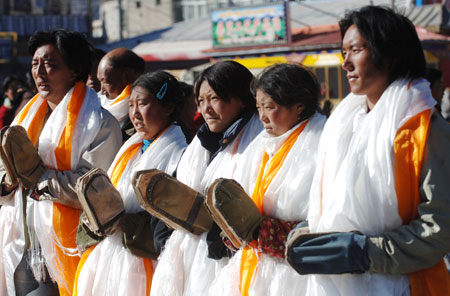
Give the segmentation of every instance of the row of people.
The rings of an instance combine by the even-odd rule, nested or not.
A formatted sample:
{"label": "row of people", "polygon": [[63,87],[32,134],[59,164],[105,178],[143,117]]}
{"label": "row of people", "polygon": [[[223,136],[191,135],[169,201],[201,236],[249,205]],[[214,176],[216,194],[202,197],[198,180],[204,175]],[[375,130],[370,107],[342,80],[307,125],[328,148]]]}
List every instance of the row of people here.
{"label": "row of people", "polygon": [[[269,68],[256,78],[244,66],[232,61],[219,62],[203,71],[195,83],[194,92],[197,105],[205,121],[189,145],[182,124],[183,87],[172,75],[162,71],[143,74],[107,98],[128,101],[125,109],[136,133],[123,143],[119,123],[101,105],[95,92],[85,86],[91,67],[89,55],[92,50],[82,35],[61,30],[36,33],[30,41],[30,52],[33,56],[32,72],[39,92],[15,119],[13,125],[22,125],[43,161],[37,165],[27,162],[13,161],[19,182],[10,182],[3,166],[0,218],[1,277],[0,286],[3,295],[50,295],[55,281],[61,295],[336,295],[344,294],[433,295],[450,293],[450,278],[441,259],[449,250],[448,189],[450,133],[448,125],[434,113],[435,102],[425,81],[425,58],[414,27],[408,19],[385,8],[369,6],[350,13],[340,22],[345,68],[352,92],[336,109],[328,121],[318,111],[319,84],[313,74],[300,66],[283,64]],[[233,222],[248,231],[247,244],[237,247],[226,228],[211,212],[200,231],[186,231],[186,223],[193,223],[195,216],[183,221],[172,219],[190,204],[186,194],[171,195],[168,189],[166,199],[175,205],[168,216],[180,226],[148,213],[139,205],[133,183],[137,173],[149,169],[159,169],[180,184],[203,194],[220,178],[233,179],[242,186],[240,194],[229,190]],[[89,231],[90,224],[81,213],[82,206],[75,190],[77,181],[92,167],[105,169],[125,208],[119,221],[108,234],[96,235]],[[102,84],[102,65],[121,50],[105,54],[99,65],[99,77]],[[27,151],[15,150],[6,154],[19,161]],[[250,215],[256,208],[258,224],[250,225]],[[242,207],[241,199],[253,202]]]}

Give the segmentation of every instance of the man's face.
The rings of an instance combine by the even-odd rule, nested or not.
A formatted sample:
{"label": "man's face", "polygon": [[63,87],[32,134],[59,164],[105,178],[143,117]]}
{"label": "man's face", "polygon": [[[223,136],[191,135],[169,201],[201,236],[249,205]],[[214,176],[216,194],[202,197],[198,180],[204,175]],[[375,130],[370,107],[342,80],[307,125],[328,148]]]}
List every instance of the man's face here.
{"label": "man's face", "polygon": [[38,91],[42,98],[55,105],[59,104],[65,95],[75,83],[76,77],[75,71],[69,68],[65,63],[62,56],[56,47],[52,45],[45,45],[38,47],[33,56],[31,71]]}
{"label": "man's face", "polygon": [[127,82],[125,78],[125,74],[123,71],[119,71],[113,68],[110,64],[107,58],[100,61],[97,74],[98,79],[101,84],[101,94],[105,95],[108,99],[112,100],[118,97],[126,86]]}
{"label": "man's face", "polygon": [[347,29],[342,42],[342,53],[344,57],[344,61],[342,65],[343,69],[347,71],[347,76],[351,89],[352,93],[359,95],[366,95],[369,101],[374,105],[389,84],[389,76],[387,70],[380,70],[374,63],[371,56],[371,51],[365,39],[361,35],[356,26],[352,25]]}

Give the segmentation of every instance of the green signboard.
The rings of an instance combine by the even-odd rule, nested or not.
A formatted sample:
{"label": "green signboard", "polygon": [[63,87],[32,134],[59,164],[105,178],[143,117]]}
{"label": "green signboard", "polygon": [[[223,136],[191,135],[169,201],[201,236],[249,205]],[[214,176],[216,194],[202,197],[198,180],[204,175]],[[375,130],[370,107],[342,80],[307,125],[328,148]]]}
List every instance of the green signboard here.
{"label": "green signboard", "polygon": [[289,40],[289,20],[287,8],[287,2],[283,3],[268,5],[257,7],[235,8],[211,12],[212,21],[213,39],[213,46],[217,48],[224,47],[236,47],[275,44],[286,44]]}

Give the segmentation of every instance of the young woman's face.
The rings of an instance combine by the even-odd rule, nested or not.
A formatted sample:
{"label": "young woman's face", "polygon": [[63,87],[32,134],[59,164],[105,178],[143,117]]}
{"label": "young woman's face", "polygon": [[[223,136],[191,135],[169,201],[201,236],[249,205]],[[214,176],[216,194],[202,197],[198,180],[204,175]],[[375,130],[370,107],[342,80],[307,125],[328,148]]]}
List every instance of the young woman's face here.
{"label": "young woman's face", "polygon": [[289,130],[299,122],[299,117],[304,108],[302,104],[296,104],[292,106],[287,107],[281,105],[277,103],[267,94],[259,89],[258,89],[256,93],[256,104],[260,119],[263,124],[264,128],[269,135],[274,136],[279,136],[283,134]]}
{"label": "young woman's face", "polygon": [[347,71],[347,76],[351,89],[352,93],[359,95],[366,95],[371,103],[374,105],[389,84],[389,75],[387,70],[381,70],[373,63],[371,56],[371,51],[365,39],[361,35],[359,31],[355,25],[351,25],[347,30],[342,41],[342,53],[344,57],[344,61],[342,65],[343,69]]}
{"label": "young woman's face", "polygon": [[129,105],[129,116],[137,132],[141,134],[143,138],[148,140],[154,137],[156,134],[169,125],[169,119],[172,111],[165,107],[156,99],[154,95],[148,92],[145,88],[138,86],[133,88],[130,96]]}
{"label": "young woman's face", "polygon": [[205,121],[208,125],[210,131],[218,133],[219,132],[224,132],[238,117],[244,108],[245,107],[242,101],[236,98],[231,98],[229,102],[226,102],[219,97],[206,80],[201,83],[199,91],[198,101],[197,101],[199,109]]}

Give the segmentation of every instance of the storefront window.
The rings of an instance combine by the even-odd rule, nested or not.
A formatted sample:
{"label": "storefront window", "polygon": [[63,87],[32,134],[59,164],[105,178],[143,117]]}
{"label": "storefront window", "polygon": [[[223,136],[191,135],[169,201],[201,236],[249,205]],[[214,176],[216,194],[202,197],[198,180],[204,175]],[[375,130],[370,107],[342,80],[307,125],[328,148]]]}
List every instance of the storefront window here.
{"label": "storefront window", "polygon": [[320,91],[321,98],[326,99],[341,99],[345,97],[350,91],[348,81],[346,76],[346,72],[339,66],[331,66],[329,67],[314,67],[310,68],[317,78],[321,88]]}
{"label": "storefront window", "polygon": [[320,97],[322,98],[326,98],[326,85],[325,72],[325,68],[314,68],[312,69],[316,76],[320,86]]}
{"label": "storefront window", "polygon": [[328,82],[329,80],[328,87],[328,91],[329,93],[328,98],[331,99],[336,99],[340,97],[339,92],[339,85],[338,68],[336,67],[329,67],[328,70]]}

